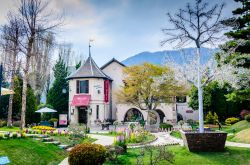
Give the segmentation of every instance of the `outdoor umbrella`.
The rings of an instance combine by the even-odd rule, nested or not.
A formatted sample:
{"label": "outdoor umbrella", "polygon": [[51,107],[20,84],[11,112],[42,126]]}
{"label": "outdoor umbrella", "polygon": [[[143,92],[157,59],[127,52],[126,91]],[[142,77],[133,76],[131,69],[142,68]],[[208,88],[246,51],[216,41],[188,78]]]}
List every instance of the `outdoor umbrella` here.
{"label": "outdoor umbrella", "polygon": [[12,90],[10,90],[6,88],[1,88],[1,95],[7,95],[14,94],[14,91]]}
{"label": "outdoor umbrella", "polygon": [[[54,113],[58,111],[55,110],[47,107],[43,107],[45,108],[42,108],[34,112],[41,113],[41,119],[43,115],[45,113]],[[41,124],[41,123],[40,122],[40,124]],[[44,124],[44,123],[43,122],[43,124]]]}
{"label": "outdoor umbrella", "polygon": [[58,111],[51,109],[47,107],[43,107],[45,108],[42,108],[34,112],[41,113],[53,113]]}

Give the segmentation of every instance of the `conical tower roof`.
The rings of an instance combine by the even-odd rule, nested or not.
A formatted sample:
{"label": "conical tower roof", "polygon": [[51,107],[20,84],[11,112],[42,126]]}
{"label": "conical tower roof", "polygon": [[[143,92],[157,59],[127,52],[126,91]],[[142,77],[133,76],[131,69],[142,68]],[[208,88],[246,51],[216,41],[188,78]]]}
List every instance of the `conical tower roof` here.
{"label": "conical tower roof", "polygon": [[101,71],[101,69],[100,69],[90,55],[88,58],[82,66],[77,70],[67,77],[68,81],[69,79],[84,78],[100,78],[112,80],[111,78]]}

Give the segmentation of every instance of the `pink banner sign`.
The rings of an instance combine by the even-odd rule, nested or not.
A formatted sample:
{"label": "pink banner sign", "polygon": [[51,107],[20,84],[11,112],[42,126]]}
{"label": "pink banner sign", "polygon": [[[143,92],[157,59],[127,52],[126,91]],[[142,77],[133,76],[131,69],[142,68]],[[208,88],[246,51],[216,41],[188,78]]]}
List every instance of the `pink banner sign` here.
{"label": "pink banner sign", "polygon": [[107,102],[105,103],[109,102],[109,80],[105,80],[104,83],[104,102]]}

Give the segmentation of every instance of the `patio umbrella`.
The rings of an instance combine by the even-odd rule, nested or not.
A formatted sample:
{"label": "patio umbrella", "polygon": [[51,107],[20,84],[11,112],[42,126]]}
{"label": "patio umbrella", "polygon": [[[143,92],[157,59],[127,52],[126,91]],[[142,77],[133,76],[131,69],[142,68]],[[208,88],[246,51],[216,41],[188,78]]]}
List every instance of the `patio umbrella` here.
{"label": "patio umbrella", "polygon": [[1,95],[7,95],[14,94],[14,91],[12,90],[10,90],[6,88],[1,88]]}
{"label": "patio umbrella", "polygon": [[57,112],[57,111],[47,107],[43,107],[45,108],[42,108],[34,112],[41,113],[53,113]]}

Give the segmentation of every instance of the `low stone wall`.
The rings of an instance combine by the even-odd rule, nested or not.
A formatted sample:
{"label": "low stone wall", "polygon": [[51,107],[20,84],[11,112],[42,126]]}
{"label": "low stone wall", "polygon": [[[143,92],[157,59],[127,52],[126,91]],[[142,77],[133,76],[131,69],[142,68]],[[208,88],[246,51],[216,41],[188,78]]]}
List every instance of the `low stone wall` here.
{"label": "low stone wall", "polygon": [[196,152],[211,152],[224,151],[226,139],[227,137],[227,133],[221,132],[207,132],[203,133],[193,132],[188,132],[180,131],[182,136],[183,142],[184,140],[184,145],[188,147],[189,151]]}

